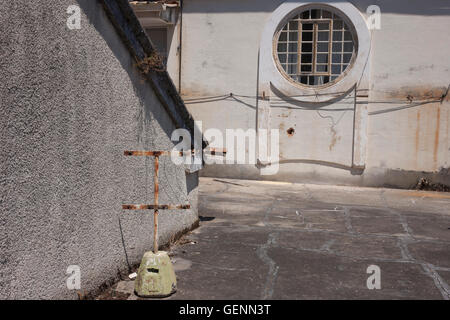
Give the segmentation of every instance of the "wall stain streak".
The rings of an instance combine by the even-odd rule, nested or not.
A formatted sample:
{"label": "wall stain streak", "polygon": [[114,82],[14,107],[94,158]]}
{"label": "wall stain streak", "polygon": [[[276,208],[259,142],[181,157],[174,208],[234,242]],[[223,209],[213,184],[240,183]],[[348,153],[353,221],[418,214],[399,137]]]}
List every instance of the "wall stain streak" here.
{"label": "wall stain streak", "polygon": [[448,99],[446,92],[447,88],[446,86],[438,87],[416,86],[415,87],[411,86],[405,86],[397,90],[393,90],[385,93],[385,97],[389,99],[407,100],[409,102],[415,102],[427,100],[439,100],[443,98],[443,97]]}
{"label": "wall stain streak", "polygon": [[417,123],[415,141],[415,146],[416,164],[416,168],[418,168],[418,162],[417,164],[419,154],[419,150],[420,134],[420,117],[421,119],[420,109],[417,113]]}
{"label": "wall stain streak", "polygon": [[331,142],[329,146],[329,150],[332,151],[332,150],[338,141],[341,140],[341,136],[337,137],[337,132],[333,125],[330,129],[331,133],[332,133]]}
{"label": "wall stain streak", "polygon": [[435,168],[436,170],[438,153],[439,142],[440,124],[440,107],[438,106],[437,110],[436,127],[435,132],[434,151],[433,156],[434,154],[434,159],[433,157],[434,163]]}

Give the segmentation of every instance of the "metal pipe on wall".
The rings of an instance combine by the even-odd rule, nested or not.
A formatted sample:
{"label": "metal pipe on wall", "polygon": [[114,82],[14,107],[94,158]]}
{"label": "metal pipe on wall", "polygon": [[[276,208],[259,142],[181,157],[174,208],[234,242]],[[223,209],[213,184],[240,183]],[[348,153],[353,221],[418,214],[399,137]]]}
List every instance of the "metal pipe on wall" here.
{"label": "metal pipe on wall", "polygon": [[179,56],[179,64],[178,85],[178,92],[181,96],[181,85],[182,65],[182,39],[183,19],[183,0],[180,0],[180,16],[179,35],[179,48],[178,52]]}

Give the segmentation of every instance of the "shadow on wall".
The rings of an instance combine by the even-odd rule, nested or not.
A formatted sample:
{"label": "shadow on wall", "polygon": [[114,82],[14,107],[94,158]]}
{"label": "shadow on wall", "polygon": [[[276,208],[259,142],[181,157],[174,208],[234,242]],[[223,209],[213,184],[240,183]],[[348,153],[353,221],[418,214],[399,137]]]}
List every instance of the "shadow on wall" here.
{"label": "shadow on wall", "polygon": [[[251,1],[233,0],[222,1],[200,0],[190,0],[184,4],[183,13],[225,13],[260,12],[273,12],[281,3],[288,2],[298,2],[290,0],[286,1],[278,0],[255,0]],[[378,5],[383,13],[391,13],[417,15],[450,15],[450,5],[441,0],[430,0],[426,1],[420,0],[405,0],[401,1],[383,0],[360,0],[356,1],[349,1],[357,7],[361,12],[365,12],[368,6],[373,5]],[[337,2],[344,2],[339,0],[329,0],[330,3]]]}
{"label": "shadow on wall", "polygon": [[348,165],[338,163],[334,162],[320,160],[306,159],[290,159],[286,160],[281,160],[277,162],[273,162],[270,164],[286,164],[293,163],[312,164],[340,169],[349,171],[352,175],[362,175],[364,172],[364,168],[348,166]]}
{"label": "shadow on wall", "polygon": [[[136,147],[148,150],[156,150],[162,147],[157,144],[155,135],[147,133],[145,127],[153,127],[155,120],[168,138],[170,139],[176,126],[161,103],[155,103],[158,99],[149,81],[139,70],[136,62],[107,16],[102,6],[99,1],[87,0],[76,0],[79,6],[87,17],[89,22],[101,36],[124,70],[126,71],[134,90],[135,95],[139,98],[140,108],[138,115],[135,120],[137,124],[136,140],[130,148]],[[196,189],[198,186],[198,173],[185,173],[187,192],[191,206],[196,209]],[[127,254],[121,222],[119,217],[119,227],[121,234],[127,264],[130,272],[132,267]]]}
{"label": "shadow on wall", "polygon": [[156,109],[154,104],[148,103],[153,99],[157,99],[150,84],[139,71],[136,65],[136,61],[132,58],[131,54],[127,55],[123,55],[123,48],[129,52],[125,45],[122,41],[118,41],[118,34],[110,31],[116,29],[110,23],[107,25],[102,24],[101,16],[104,16],[104,20],[109,21],[101,5],[98,1],[86,0],[76,0],[83,12],[87,17],[89,21],[99,33],[102,37],[123,68],[127,73],[132,84],[135,93],[139,98],[142,108],[140,115],[140,119],[135,120],[141,124],[137,127],[141,130],[137,134],[138,143],[142,143],[146,149],[152,149],[157,147],[153,145],[154,137],[147,137],[144,133],[144,128],[143,123],[147,124],[154,120],[158,122],[168,137],[171,137],[172,131],[175,127],[173,123],[162,106]]}
{"label": "shadow on wall", "polygon": [[[144,131],[144,126],[155,120],[159,123],[161,128],[169,138],[172,136],[173,131],[176,127],[165,110],[162,106],[152,102],[158,97],[153,93],[153,89],[145,76],[141,74],[134,59],[122,41],[120,41],[117,34],[112,32],[115,28],[111,23],[103,24],[103,20],[110,21],[106,15],[101,4],[97,1],[87,0],[77,0],[78,4],[85,14],[89,21],[100,34],[114,55],[128,75],[134,91],[140,101],[141,109],[139,117],[135,119],[138,123],[137,142],[147,150],[154,150],[159,148],[154,144],[155,136],[147,136]],[[198,186],[193,183],[193,174],[186,174],[186,181],[188,194]],[[123,54],[125,50],[128,54]]]}
{"label": "shadow on wall", "polygon": [[[280,91],[273,85],[271,83],[271,91],[279,98],[274,101],[271,107],[276,108],[285,108],[311,110],[336,111],[354,111],[354,97],[350,97],[351,101],[347,104],[353,106],[348,108],[332,108],[326,109],[326,107],[342,102],[347,102],[344,100],[348,100],[348,95],[355,91],[355,85],[346,92],[337,92],[336,97],[326,102],[304,102],[298,101],[290,97],[285,95]],[[285,102],[286,102],[297,107],[283,105],[279,104]]]}
{"label": "shadow on wall", "polygon": [[[158,97],[153,93],[153,89],[146,77],[141,73],[137,67],[137,63],[129,52],[124,43],[120,39],[117,34],[110,31],[115,29],[111,22],[105,25],[102,21],[110,21],[106,15],[101,4],[97,1],[87,0],[76,0],[89,21],[100,34],[114,55],[128,75],[134,91],[140,102],[142,108],[139,117],[135,120],[141,125],[138,125],[137,142],[142,145],[147,150],[154,150],[159,147],[154,144],[155,136],[147,136],[144,131],[143,123],[148,124],[152,121],[156,120],[166,135],[171,138],[173,131],[176,127],[163,107],[161,102],[159,105],[152,102]],[[193,178],[197,176],[195,173],[186,174],[186,182],[188,194],[198,186],[198,182]],[[128,54],[123,54],[125,50]]]}

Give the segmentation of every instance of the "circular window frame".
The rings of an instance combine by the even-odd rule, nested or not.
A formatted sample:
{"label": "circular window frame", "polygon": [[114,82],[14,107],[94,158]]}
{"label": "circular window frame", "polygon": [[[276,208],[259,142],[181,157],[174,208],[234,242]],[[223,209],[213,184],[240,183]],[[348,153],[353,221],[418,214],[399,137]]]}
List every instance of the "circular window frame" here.
{"label": "circular window frame", "polygon": [[[283,3],[275,10],[267,21],[263,31],[260,43],[259,87],[262,94],[264,90],[267,96],[269,91],[275,92],[279,95],[289,97],[290,100],[301,102],[325,102],[333,100],[351,90],[363,77],[370,69],[370,63],[369,59],[371,35],[365,19],[362,14],[355,6],[348,2],[331,3],[326,1],[306,2],[302,2],[292,1]],[[285,77],[282,72],[278,69],[274,54],[274,38],[277,33],[295,14],[312,7],[322,7],[336,13],[342,17],[352,28],[355,45],[357,45],[358,49],[353,58],[353,62],[351,68],[347,67],[339,80],[333,83],[317,86],[305,86]]]}
{"label": "circular window frame", "polygon": [[[334,85],[343,79],[350,71],[356,59],[358,52],[358,38],[356,30],[353,24],[346,15],[335,7],[326,4],[316,3],[302,6],[294,10],[280,21],[277,31],[274,33],[272,41],[272,54],[277,68],[284,78],[286,79],[294,85],[300,88],[319,89]],[[334,14],[338,15],[340,19],[346,23],[352,36],[354,51],[346,69],[342,72],[341,72],[337,78],[322,85],[309,85],[296,81],[283,69],[278,57],[278,52],[277,48],[278,46],[279,36],[285,26],[296,16],[297,16],[305,11],[313,9],[317,9],[326,10]],[[297,42],[299,46],[302,43]],[[328,54],[332,54],[329,51]]]}

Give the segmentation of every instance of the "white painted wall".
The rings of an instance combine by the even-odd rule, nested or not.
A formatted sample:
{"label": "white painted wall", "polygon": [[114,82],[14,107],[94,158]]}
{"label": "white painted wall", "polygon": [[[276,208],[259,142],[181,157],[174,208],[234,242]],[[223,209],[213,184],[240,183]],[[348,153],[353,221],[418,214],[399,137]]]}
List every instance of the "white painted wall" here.
{"label": "white painted wall", "polygon": [[[375,2],[381,9],[381,30],[374,30],[371,44],[369,90],[365,168],[362,174],[351,169],[352,163],[354,100],[351,95],[344,97],[337,103],[326,104],[310,109],[311,105],[293,105],[288,101],[270,104],[270,128],[280,128],[280,154],[283,160],[278,175],[261,177],[253,166],[210,166],[203,171],[205,175],[247,178],[368,185],[394,185],[404,187],[413,184],[418,177],[425,176],[435,181],[449,184],[450,150],[449,134],[450,106],[448,97],[443,101],[418,105],[419,100],[439,99],[450,83],[450,7],[440,0],[421,1],[417,0],[386,1]],[[258,66],[258,53],[261,35],[267,20],[283,1],[263,0],[184,0],[181,76],[181,93],[195,119],[203,121],[203,128],[256,128],[256,98]],[[368,6],[374,4],[372,0],[352,1],[363,14]],[[285,131],[291,127],[295,129],[294,136],[288,136]],[[408,95],[413,97],[412,104],[406,99]],[[232,91],[235,97],[224,97]],[[172,71],[174,78],[179,75]]]}

